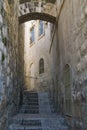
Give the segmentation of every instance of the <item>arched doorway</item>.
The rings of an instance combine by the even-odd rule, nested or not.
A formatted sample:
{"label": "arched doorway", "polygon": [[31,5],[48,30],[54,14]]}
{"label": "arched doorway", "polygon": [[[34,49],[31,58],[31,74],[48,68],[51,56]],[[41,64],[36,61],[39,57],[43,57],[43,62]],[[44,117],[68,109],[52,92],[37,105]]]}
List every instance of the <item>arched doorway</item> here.
{"label": "arched doorway", "polygon": [[65,93],[65,111],[66,115],[71,115],[71,111],[72,113],[71,108],[72,104],[71,99],[71,80],[70,76],[71,78],[70,73],[70,67],[67,63],[64,68],[64,79]]}
{"label": "arched doorway", "polygon": [[30,83],[31,89],[34,89],[34,75],[35,77],[34,68],[34,64],[31,64],[30,69]]}

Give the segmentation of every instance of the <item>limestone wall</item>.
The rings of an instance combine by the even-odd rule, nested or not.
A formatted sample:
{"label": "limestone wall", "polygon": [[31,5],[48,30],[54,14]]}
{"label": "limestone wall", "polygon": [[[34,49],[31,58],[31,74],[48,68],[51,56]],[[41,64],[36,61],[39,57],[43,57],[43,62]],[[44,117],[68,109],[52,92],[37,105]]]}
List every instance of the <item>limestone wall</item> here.
{"label": "limestone wall", "polygon": [[23,91],[25,86],[24,85],[24,24],[20,24],[18,28],[18,34],[19,32],[18,39],[18,71],[17,69],[18,75],[18,87],[20,88],[19,93],[20,91],[20,106],[22,103],[23,95]]}
{"label": "limestone wall", "polygon": [[[74,129],[82,129],[82,130],[87,128],[86,123],[87,125],[87,91],[87,65],[87,5],[87,0],[65,0],[65,1],[60,11],[57,24],[56,27],[55,34],[53,40],[51,51],[52,58],[53,56],[54,58],[54,66],[52,62],[52,70],[54,70],[53,75],[53,89],[52,89],[55,94],[57,92],[56,98],[53,94],[54,101],[55,99],[55,103],[56,107],[57,105],[61,106],[56,108],[58,109],[56,110],[62,111],[62,113],[66,114],[66,109],[65,111],[66,104],[65,100],[66,96],[65,91],[65,83],[64,79],[68,75],[64,76],[65,70],[64,71],[66,64],[69,65],[70,71],[70,79],[71,99],[71,112],[70,116],[67,117],[70,123]],[[56,37],[57,34],[58,40]],[[58,54],[57,52],[58,50],[59,52]],[[56,71],[57,73],[57,74],[55,73]],[[57,95],[61,95],[59,96],[57,96]],[[57,31],[58,28],[58,33]]]}
{"label": "limestone wall", "polygon": [[[0,130],[6,130],[8,127],[9,123],[11,123],[11,117],[15,114],[16,114],[19,109],[20,95],[20,90],[19,86],[20,80],[19,78],[18,80],[18,62],[20,62],[18,58],[18,0],[14,1],[4,0],[6,1],[0,0]],[[19,80],[19,82],[17,81]]]}

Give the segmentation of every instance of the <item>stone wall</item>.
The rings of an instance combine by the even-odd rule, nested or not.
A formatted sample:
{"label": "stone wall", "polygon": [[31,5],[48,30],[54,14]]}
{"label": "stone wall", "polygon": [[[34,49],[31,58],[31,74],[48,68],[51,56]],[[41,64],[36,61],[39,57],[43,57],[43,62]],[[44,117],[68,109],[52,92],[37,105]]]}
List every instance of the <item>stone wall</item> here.
{"label": "stone wall", "polygon": [[18,82],[19,86],[17,86],[21,89],[19,90],[20,92],[20,106],[22,104],[23,94],[23,90],[25,89],[24,80],[24,24],[20,24],[18,28],[18,34],[19,32],[18,39],[19,39],[18,42]]}
{"label": "stone wall", "polygon": [[[7,37],[7,29],[6,24],[4,20],[5,11],[4,10],[4,1],[2,0],[0,2],[0,129],[3,129],[4,130],[6,126],[4,128],[4,124],[5,124],[7,119],[6,118],[6,114],[7,114],[5,109],[6,107],[6,97],[5,93],[6,91],[6,87],[5,85],[6,81],[5,83],[6,78],[5,75],[6,77],[5,72],[6,74],[6,68],[5,70],[6,66],[6,58],[7,52],[6,51]],[[4,112],[3,110],[4,108]]]}
{"label": "stone wall", "polygon": [[20,87],[19,85],[21,81],[20,80],[18,76],[19,76],[18,72],[19,68],[18,66],[20,61],[19,62],[18,55],[19,54],[18,47],[18,0],[14,1],[16,0],[11,1],[7,0],[3,1],[4,0],[0,0],[0,130],[4,130],[8,129],[9,122],[10,124],[11,122],[11,117],[18,112],[20,103]]}
{"label": "stone wall", "polygon": [[[53,76],[52,83],[53,88],[51,92],[53,92],[52,94],[53,100],[54,98],[56,108],[60,111],[66,115],[66,101],[65,103],[66,97],[66,92],[65,94],[66,87],[65,80],[67,76],[66,72],[65,71],[65,66],[68,65],[70,70],[70,83],[71,95],[70,100],[71,98],[71,111],[70,115],[66,116],[69,121],[69,124],[71,124],[74,130],[80,129],[84,130],[82,129],[86,130],[87,126],[87,93],[87,86],[86,88],[87,82],[87,21],[87,0],[65,0],[62,6],[62,8],[60,8],[60,12],[58,14],[58,22],[56,23],[56,27],[55,31],[51,48],[51,54],[54,59],[52,64]],[[65,76],[63,75],[66,74]],[[54,62],[54,66],[53,64]]]}

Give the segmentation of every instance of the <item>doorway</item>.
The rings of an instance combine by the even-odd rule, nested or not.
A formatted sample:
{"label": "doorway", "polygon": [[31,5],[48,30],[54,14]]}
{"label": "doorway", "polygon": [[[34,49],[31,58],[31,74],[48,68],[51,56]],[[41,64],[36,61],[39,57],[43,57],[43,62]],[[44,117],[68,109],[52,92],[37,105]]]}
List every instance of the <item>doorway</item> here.
{"label": "doorway", "polygon": [[66,115],[71,115],[71,108],[72,104],[71,99],[71,80],[70,76],[71,78],[70,73],[70,67],[67,63],[64,68],[64,79],[65,93],[65,111]]}

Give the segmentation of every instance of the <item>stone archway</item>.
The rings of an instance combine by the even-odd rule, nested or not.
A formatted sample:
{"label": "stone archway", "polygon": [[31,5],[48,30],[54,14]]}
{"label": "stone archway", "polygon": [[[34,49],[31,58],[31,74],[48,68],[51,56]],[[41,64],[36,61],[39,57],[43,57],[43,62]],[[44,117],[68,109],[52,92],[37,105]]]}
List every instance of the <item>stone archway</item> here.
{"label": "stone archway", "polygon": [[19,23],[21,24],[28,21],[33,20],[39,20],[37,19],[53,23],[57,22],[56,21],[57,12],[56,7],[56,0],[37,0],[39,1],[35,0],[20,0],[19,9]]}
{"label": "stone archway", "polygon": [[33,12],[35,13],[28,13],[23,15],[19,17],[19,24],[21,24],[31,20],[39,20],[37,19],[49,22],[54,23],[56,22],[56,18],[55,17],[45,13]]}
{"label": "stone archway", "polygon": [[71,115],[71,110],[72,112],[71,108],[72,104],[71,97],[71,78],[70,71],[70,67],[67,63],[64,68],[64,79],[65,93],[65,111],[66,115]]}

